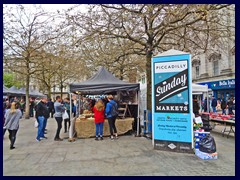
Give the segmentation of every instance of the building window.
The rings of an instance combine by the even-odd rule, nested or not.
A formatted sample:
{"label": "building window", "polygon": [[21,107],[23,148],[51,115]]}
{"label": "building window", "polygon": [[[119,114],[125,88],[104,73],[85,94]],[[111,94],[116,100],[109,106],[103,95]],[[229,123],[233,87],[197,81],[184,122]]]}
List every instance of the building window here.
{"label": "building window", "polygon": [[196,78],[198,78],[200,73],[199,70],[199,66],[196,66],[195,68]]}
{"label": "building window", "polygon": [[201,66],[200,61],[199,59],[194,59],[192,62],[193,72],[193,76],[195,79],[200,77],[200,64]]}
{"label": "building window", "polygon": [[145,76],[146,75],[142,76],[142,84],[145,84]]}
{"label": "building window", "polygon": [[213,75],[215,76],[219,75],[219,65],[217,60],[215,61],[213,61]]}

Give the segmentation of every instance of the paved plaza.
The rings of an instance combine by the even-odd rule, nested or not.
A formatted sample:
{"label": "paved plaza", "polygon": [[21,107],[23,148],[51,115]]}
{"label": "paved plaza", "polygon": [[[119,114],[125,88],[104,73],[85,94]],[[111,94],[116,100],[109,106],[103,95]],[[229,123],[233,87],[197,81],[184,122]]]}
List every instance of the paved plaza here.
{"label": "paved plaza", "polygon": [[235,138],[232,136],[228,137],[223,137],[215,131],[220,132],[222,127],[217,125],[211,134],[215,139],[217,147],[218,156],[218,160],[203,160],[192,154],[176,153],[154,150],[152,145],[152,141],[143,137],[135,137],[131,135],[120,136],[118,140],[112,141],[106,136],[103,141],[95,141],[94,138],[84,139],[78,139],[74,142],[68,142],[68,135],[63,133],[63,128],[60,136],[65,139],[61,142],[53,141],[57,125],[53,118],[49,118],[47,127],[48,131],[47,135],[48,139],[36,143],[36,139],[37,128],[34,128],[34,118],[29,119],[21,119],[20,124],[20,128],[17,135],[17,139],[15,145],[16,149],[10,151],[9,146],[8,132],[6,132],[3,142],[3,176],[86,176],[91,175],[96,176],[100,175],[113,176],[117,175],[122,176],[126,175],[133,176],[143,176],[147,175],[154,176],[235,176]]}

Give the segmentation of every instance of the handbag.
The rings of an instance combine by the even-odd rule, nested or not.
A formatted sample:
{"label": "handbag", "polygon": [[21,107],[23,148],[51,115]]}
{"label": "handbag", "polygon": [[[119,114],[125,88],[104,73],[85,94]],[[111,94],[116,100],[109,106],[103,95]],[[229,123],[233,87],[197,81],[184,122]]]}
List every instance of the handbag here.
{"label": "handbag", "polygon": [[35,128],[38,128],[38,124],[39,125],[37,120],[35,120],[34,125]]}
{"label": "handbag", "polygon": [[66,110],[65,110],[62,116],[63,120],[65,119],[69,119],[69,116]]}

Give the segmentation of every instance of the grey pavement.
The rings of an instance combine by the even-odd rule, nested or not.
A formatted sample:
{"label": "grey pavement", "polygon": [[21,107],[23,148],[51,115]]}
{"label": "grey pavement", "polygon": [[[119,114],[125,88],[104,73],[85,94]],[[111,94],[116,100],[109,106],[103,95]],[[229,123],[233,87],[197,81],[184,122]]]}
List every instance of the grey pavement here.
{"label": "grey pavement", "polygon": [[217,147],[218,156],[218,160],[202,160],[193,154],[177,153],[155,150],[153,148],[152,141],[143,137],[135,137],[131,135],[126,135],[120,136],[118,140],[112,141],[106,137],[101,141],[95,141],[94,138],[82,139],[78,139],[74,142],[68,142],[67,137],[69,136],[61,131],[61,138],[67,138],[60,142],[53,141],[57,125],[54,119],[49,118],[47,128],[48,130],[47,139],[40,142],[36,142],[36,138],[37,128],[34,128],[34,118],[29,119],[22,119],[20,123],[20,128],[17,135],[17,139],[15,145],[16,149],[10,151],[9,146],[8,132],[6,132],[3,142],[3,176],[90,176],[99,176],[103,175],[108,176],[122,176],[126,175],[131,176],[217,176],[235,176],[235,138],[231,136],[229,138],[223,137],[219,133],[213,132],[211,133],[215,139]]}

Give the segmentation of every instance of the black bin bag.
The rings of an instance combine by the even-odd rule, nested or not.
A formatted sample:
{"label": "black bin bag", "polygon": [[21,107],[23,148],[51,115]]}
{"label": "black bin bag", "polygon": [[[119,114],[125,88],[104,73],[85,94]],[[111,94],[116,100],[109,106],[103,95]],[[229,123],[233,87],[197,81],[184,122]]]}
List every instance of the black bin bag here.
{"label": "black bin bag", "polygon": [[199,150],[206,153],[215,153],[216,151],[216,144],[214,139],[210,134],[205,137],[203,138],[202,139],[199,143]]}

